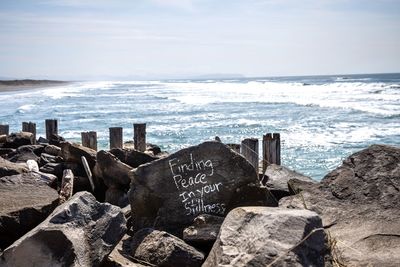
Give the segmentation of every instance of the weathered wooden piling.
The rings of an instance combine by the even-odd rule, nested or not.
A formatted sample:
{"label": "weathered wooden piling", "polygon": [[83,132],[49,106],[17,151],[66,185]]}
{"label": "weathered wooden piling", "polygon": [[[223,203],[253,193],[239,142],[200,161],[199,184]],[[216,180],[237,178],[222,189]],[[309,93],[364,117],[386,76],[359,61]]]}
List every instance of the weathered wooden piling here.
{"label": "weathered wooden piling", "polygon": [[142,124],[133,124],[134,128],[134,145],[135,149],[142,152],[146,150],[146,124],[144,123],[140,123]]}
{"label": "weathered wooden piling", "polygon": [[109,133],[110,149],[117,148],[123,148],[123,128],[121,127],[110,127],[109,129]]}
{"label": "weathered wooden piling", "polygon": [[50,138],[53,134],[58,135],[58,120],[56,119],[46,119],[45,121],[46,135],[46,139],[49,140],[50,140]]}
{"label": "weathered wooden piling", "polygon": [[226,145],[234,151],[238,153],[240,153],[240,151],[241,145],[239,144],[228,144]]}
{"label": "weathered wooden piling", "polygon": [[61,187],[59,198],[61,203],[62,203],[68,200],[73,194],[73,189],[74,175],[71,169],[65,169],[63,172],[62,182]]}
{"label": "weathered wooden piling", "polygon": [[36,123],[30,122],[22,122],[22,131],[27,132],[29,132],[33,134],[34,142],[35,145],[36,143]]}
{"label": "weathered wooden piling", "polygon": [[0,135],[9,135],[9,125],[0,125]]}
{"label": "weathered wooden piling", "polygon": [[93,131],[88,131],[90,132],[81,132],[81,138],[83,147],[84,146],[92,149],[97,151],[97,132]]}
{"label": "weathered wooden piling", "polygon": [[268,165],[273,164],[281,165],[281,155],[280,134],[278,133],[268,133],[265,135],[263,135],[263,171],[265,171]]}
{"label": "weathered wooden piling", "polygon": [[256,170],[257,174],[258,173],[259,163],[259,151],[258,153],[259,147],[259,143],[257,138],[247,138],[242,141],[241,146],[241,154],[253,165]]}

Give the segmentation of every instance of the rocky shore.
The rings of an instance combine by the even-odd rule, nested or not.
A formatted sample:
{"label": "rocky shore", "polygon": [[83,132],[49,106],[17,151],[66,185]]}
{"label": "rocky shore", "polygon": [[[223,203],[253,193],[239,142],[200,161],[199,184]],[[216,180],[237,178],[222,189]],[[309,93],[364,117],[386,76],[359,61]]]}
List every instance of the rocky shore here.
{"label": "rocky shore", "polygon": [[373,145],[348,157],[341,166],[328,174],[319,182],[281,166],[269,165],[265,173],[258,173],[246,159],[221,142],[211,141],[183,149],[173,154],[162,152],[157,146],[148,144],[145,153],[129,148],[97,151],[65,141],[61,136],[54,135],[48,140],[41,138],[35,143],[31,133],[21,132],[0,137],[0,266],[381,266],[400,266],[400,148],[383,145]]}
{"label": "rocky shore", "polygon": [[27,89],[38,88],[54,86],[58,86],[67,84],[70,83],[66,81],[50,80],[38,80],[28,79],[25,79],[21,80],[0,80],[0,92],[14,91]]}

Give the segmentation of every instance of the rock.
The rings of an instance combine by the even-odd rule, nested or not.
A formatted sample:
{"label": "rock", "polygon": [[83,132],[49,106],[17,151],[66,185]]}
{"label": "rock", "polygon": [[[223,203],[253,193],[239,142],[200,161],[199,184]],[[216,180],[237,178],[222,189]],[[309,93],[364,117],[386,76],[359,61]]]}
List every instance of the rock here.
{"label": "rock", "polygon": [[183,234],[183,240],[188,243],[200,249],[205,252],[209,252],[216,239],[219,232],[221,226],[224,220],[224,217],[216,216],[208,214],[203,214],[195,218],[192,225],[184,229]]}
{"label": "rock", "polygon": [[260,178],[265,185],[271,192],[275,197],[278,200],[283,197],[291,195],[290,190],[288,184],[289,180],[296,179],[309,182],[316,183],[313,179],[309,177],[296,172],[289,169],[283,166],[272,164],[267,166],[267,168],[265,172],[265,176],[261,173]]}
{"label": "rock", "polygon": [[301,208],[306,207],[320,214],[324,226],[330,234],[330,240],[337,244],[334,248],[335,255],[341,255],[340,260],[344,266],[400,266],[400,211],[399,207],[400,199],[400,148],[381,145],[373,145],[368,148],[352,155],[345,160],[341,166],[324,177],[320,183],[315,184],[294,180],[290,181],[293,188],[300,194],[281,199],[280,206],[294,208]]}
{"label": "rock", "polygon": [[39,174],[31,172],[22,174],[4,177],[0,178],[0,247],[4,249],[17,239],[33,228],[45,219],[53,210],[58,204],[58,195],[57,191],[49,187]]}
{"label": "rock", "polygon": [[42,153],[40,156],[40,158],[39,162],[40,166],[43,166],[49,163],[59,163],[63,162],[63,158],[59,156],[54,156],[46,153]]}
{"label": "rock", "polygon": [[140,267],[151,266],[149,265],[143,265],[139,263],[133,262],[134,260],[131,255],[130,257],[129,247],[127,249],[127,242],[129,246],[129,241],[132,237],[128,235],[125,235],[110,254],[106,260],[102,267]]}
{"label": "rock", "polygon": [[44,152],[47,154],[54,156],[62,156],[62,152],[60,147],[53,145],[48,145],[44,147]]}
{"label": "rock", "polygon": [[110,150],[110,153],[117,157],[120,161],[134,168],[136,168],[141,165],[155,160],[158,159],[158,158],[137,150],[133,149],[121,149],[115,148]]}
{"label": "rock", "polygon": [[27,160],[26,163],[28,167],[28,170],[31,171],[35,172],[39,172],[39,167],[36,161],[34,160]]}
{"label": "rock", "polygon": [[61,163],[47,163],[47,164],[39,168],[40,172],[52,174],[56,176],[61,180],[61,178],[63,174],[63,164]]}
{"label": "rock", "polygon": [[127,193],[129,189],[131,180],[130,177],[130,172],[132,169],[132,167],[122,162],[116,157],[112,154],[103,150],[102,150],[97,153],[97,160],[93,173],[97,180],[99,179],[103,181],[106,186],[108,187],[105,193],[105,201],[118,206],[122,207],[126,206],[127,202]]}
{"label": "rock", "polygon": [[299,210],[264,207],[240,207],[233,210],[228,214],[223,223],[217,239],[211,251],[202,267],[215,266],[270,266],[312,266],[324,266],[324,255],[325,251],[324,234],[320,217],[314,212],[306,210]]}
{"label": "rock", "polygon": [[39,157],[38,157],[43,149],[43,147],[39,145],[24,145],[16,149],[14,153],[10,153],[8,156],[9,160],[16,163],[23,163],[29,160],[33,160],[37,162],[39,161]]}
{"label": "rock", "polygon": [[61,136],[57,134],[51,134],[50,139],[49,137],[48,143],[51,145],[59,146],[60,147],[62,142],[65,142],[65,139]]}
{"label": "rock", "polygon": [[88,162],[89,166],[92,168],[94,168],[96,161],[96,151],[78,144],[66,142],[61,142],[60,144],[62,152],[62,157],[63,157],[65,161],[70,162],[81,164],[81,157],[84,156]]}
{"label": "rock", "polygon": [[153,144],[147,143],[146,146],[146,151],[150,152],[155,156],[161,153],[161,148],[158,146]]}
{"label": "rock", "polygon": [[81,192],[74,195],[71,199],[55,209],[48,218],[35,228],[15,242],[4,251],[0,259],[0,266],[99,266],[108,255],[123,236],[126,230],[125,224],[126,222],[120,208],[104,203],[100,203],[95,200],[94,196],[87,192]]}
{"label": "rock", "polygon": [[11,134],[7,136],[6,141],[3,145],[4,148],[17,148],[21,146],[28,145],[33,145],[34,143],[34,136],[32,133],[28,132],[20,132],[18,133],[11,133]]}
{"label": "rock", "polygon": [[28,167],[26,163],[14,163],[0,157],[0,177],[14,175],[23,173],[28,172]]}
{"label": "rock", "polygon": [[204,255],[191,246],[187,244],[182,240],[166,232],[146,228],[139,231],[128,241],[126,245],[128,248],[124,249],[129,251],[131,256],[141,261],[149,263],[155,266],[174,267],[178,266],[183,267],[187,266],[190,267],[200,266],[204,259]]}
{"label": "rock", "polygon": [[10,148],[4,148],[0,147],[0,156],[4,158],[5,158],[9,155],[7,154],[14,154],[16,151],[16,149]]}
{"label": "rock", "polygon": [[181,150],[167,157],[140,166],[132,172],[132,182],[129,197],[134,218],[134,230],[150,227],[167,231],[179,237],[182,236],[183,229],[191,224],[194,218],[200,214],[209,214],[223,216],[232,208],[244,205],[265,205],[270,204],[266,190],[261,185],[254,169],[250,163],[244,158],[231,150],[222,143],[211,141]]}

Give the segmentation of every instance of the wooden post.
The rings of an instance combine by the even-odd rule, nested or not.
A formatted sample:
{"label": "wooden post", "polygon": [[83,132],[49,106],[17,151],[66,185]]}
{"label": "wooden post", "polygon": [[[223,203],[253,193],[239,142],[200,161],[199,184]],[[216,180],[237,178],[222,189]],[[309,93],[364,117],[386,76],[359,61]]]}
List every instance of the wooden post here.
{"label": "wooden post", "polygon": [[113,127],[109,128],[110,147],[110,149],[115,148],[123,148],[123,128],[121,127]]}
{"label": "wooden post", "polygon": [[46,135],[46,139],[49,140],[50,140],[50,137],[54,134],[58,135],[58,120],[56,119],[46,119],[45,121]]}
{"label": "wooden post", "polygon": [[258,139],[256,138],[247,138],[242,141],[241,146],[241,153],[254,167],[258,175],[259,161],[259,154],[258,150],[259,146]]}
{"label": "wooden post", "polygon": [[263,136],[263,171],[264,173],[267,167],[267,166],[271,164],[275,164],[279,165],[281,164],[280,151],[281,153],[280,142],[280,134],[278,133],[270,134],[272,133],[267,133],[267,134]]}
{"label": "wooden post", "polygon": [[9,125],[0,125],[0,135],[9,135]]}
{"label": "wooden post", "polygon": [[35,145],[36,143],[36,123],[28,122],[22,122],[22,131],[25,132],[29,132],[33,134],[34,142]]}
{"label": "wooden post", "polygon": [[90,167],[85,157],[83,156],[81,156],[82,165],[83,165],[88,178],[92,189],[92,192],[94,192],[95,188],[94,182],[92,177],[92,173],[90,169]]}
{"label": "wooden post", "polygon": [[90,132],[81,132],[82,145],[86,147],[90,148],[97,151],[97,133],[93,131],[88,131]]}
{"label": "wooden post", "polygon": [[144,123],[142,124],[134,124],[134,146],[136,150],[143,152],[146,150],[146,124]]}
{"label": "wooden post", "polygon": [[240,153],[240,151],[241,145],[239,144],[228,144],[226,145],[234,151],[238,153]]}

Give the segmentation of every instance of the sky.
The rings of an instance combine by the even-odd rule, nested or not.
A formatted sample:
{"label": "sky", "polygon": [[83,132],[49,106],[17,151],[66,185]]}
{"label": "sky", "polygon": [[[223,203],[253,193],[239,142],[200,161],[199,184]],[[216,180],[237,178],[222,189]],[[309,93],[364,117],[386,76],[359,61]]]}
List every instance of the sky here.
{"label": "sky", "polygon": [[400,0],[156,0],[0,0],[0,78],[37,78],[79,80],[180,78],[214,75],[257,77],[274,76],[341,74],[400,72]]}

